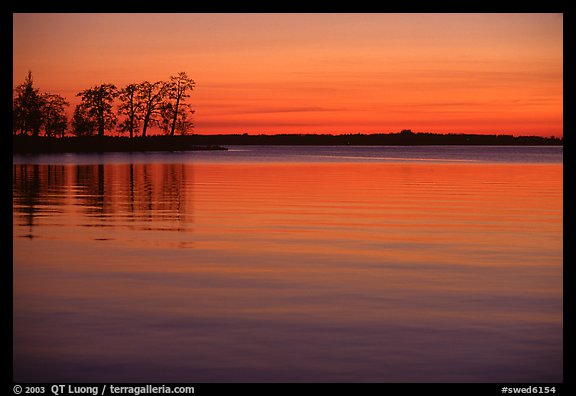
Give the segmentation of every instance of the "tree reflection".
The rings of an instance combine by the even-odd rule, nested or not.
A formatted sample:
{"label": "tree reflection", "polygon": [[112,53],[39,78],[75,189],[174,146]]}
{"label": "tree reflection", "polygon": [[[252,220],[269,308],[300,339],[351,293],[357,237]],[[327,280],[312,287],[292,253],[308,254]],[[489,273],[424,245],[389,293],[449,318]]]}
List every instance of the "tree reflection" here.
{"label": "tree reflection", "polygon": [[192,165],[178,164],[132,164],[62,165],[32,165],[26,164],[13,166],[13,194],[14,209],[15,225],[29,227],[28,236],[33,236],[33,229],[38,223],[40,216],[51,216],[62,214],[85,225],[106,227],[125,226],[132,228],[149,229],[156,227],[152,222],[163,222],[162,226],[175,230],[183,230],[192,220],[192,210],[190,200],[192,177]]}
{"label": "tree reflection", "polygon": [[98,165],[79,165],[75,168],[77,193],[75,197],[76,205],[83,207],[86,213],[91,215],[102,216],[108,213],[110,209],[106,208],[105,185],[104,165],[100,164]]}
{"label": "tree reflection", "polygon": [[15,225],[24,226],[28,227],[28,232],[27,237],[34,238],[33,229],[39,217],[62,212],[61,207],[64,203],[67,179],[64,165],[13,165],[13,200],[15,217],[14,220]]}

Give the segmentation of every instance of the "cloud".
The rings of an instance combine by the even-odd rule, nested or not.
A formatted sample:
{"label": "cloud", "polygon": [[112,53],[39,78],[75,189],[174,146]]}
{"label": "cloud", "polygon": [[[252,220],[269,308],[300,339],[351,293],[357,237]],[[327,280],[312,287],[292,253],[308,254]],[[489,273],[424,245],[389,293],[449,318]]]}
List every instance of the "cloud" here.
{"label": "cloud", "polygon": [[307,112],[321,112],[340,111],[344,111],[344,108],[328,108],[317,106],[310,106],[306,107],[304,106],[302,107],[294,107],[272,108],[249,109],[242,111],[242,113],[251,114],[257,114],[280,113],[284,113]]}
{"label": "cloud", "polygon": [[197,112],[202,113],[202,108],[206,108],[211,115],[226,116],[251,115],[260,114],[276,114],[299,113],[335,112],[340,112],[347,111],[347,109],[340,107],[305,106],[265,106],[251,105],[209,104],[206,104],[197,106]]}

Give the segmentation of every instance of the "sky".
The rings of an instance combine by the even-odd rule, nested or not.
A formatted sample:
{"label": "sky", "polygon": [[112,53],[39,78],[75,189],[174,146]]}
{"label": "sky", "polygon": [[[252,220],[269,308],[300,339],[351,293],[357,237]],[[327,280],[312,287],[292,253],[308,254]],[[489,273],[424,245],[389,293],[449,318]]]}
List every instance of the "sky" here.
{"label": "sky", "polygon": [[119,87],[132,83],[166,80],[182,71],[196,81],[196,87],[187,100],[194,108],[194,134],[228,133],[387,133],[410,129],[415,132],[507,134],[563,137],[563,14],[322,14],[145,14],[13,14],[13,87],[23,82],[29,70],[33,73],[34,83],[41,91],[60,94],[70,101],[70,115],[78,101],[77,92],[104,83],[112,83]]}

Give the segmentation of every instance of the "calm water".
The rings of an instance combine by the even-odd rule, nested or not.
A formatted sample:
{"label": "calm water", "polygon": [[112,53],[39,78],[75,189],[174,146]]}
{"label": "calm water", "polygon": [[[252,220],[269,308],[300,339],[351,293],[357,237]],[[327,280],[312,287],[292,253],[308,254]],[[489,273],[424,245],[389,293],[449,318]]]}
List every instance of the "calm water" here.
{"label": "calm water", "polygon": [[14,157],[13,175],[14,319],[14,380],[18,382],[294,382],[562,382],[562,200],[562,148],[554,147],[233,147],[227,152],[159,153]]}

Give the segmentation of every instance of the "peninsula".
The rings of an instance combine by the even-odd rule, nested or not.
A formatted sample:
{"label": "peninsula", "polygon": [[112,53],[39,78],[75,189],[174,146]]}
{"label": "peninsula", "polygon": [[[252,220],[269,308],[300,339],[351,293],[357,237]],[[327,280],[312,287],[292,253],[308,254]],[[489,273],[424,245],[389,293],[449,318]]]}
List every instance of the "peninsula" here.
{"label": "peninsula", "polygon": [[199,143],[194,135],[190,136],[158,136],[136,137],[132,138],[124,137],[102,136],[68,137],[61,138],[49,137],[36,137],[21,135],[23,136],[13,136],[13,153],[18,154],[51,153],[63,153],[76,152],[80,153],[95,152],[135,152],[158,151],[186,151],[209,150],[227,150],[226,148],[218,145]]}

